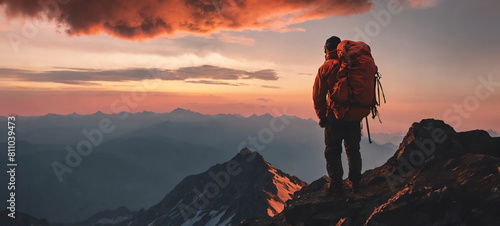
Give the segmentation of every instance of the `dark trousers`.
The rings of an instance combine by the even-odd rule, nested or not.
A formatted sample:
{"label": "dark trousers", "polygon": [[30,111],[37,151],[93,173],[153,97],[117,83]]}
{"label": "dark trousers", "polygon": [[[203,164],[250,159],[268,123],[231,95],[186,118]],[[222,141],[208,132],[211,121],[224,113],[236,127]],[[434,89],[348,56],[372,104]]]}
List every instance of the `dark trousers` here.
{"label": "dark trousers", "polygon": [[360,121],[343,121],[336,119],[333,114],[328,117],[328,122],[325,128],[325,141],[326,147],[324,152],[327,163],[327,171],[334,187],[342,186],[343,169],[341,160],[342,146],[342,142],[343,140],[349,165],[349,173],[348,178],[354,183],[359,183],[361,176],[361,164],[362,164],[360,152],[361,128]]}

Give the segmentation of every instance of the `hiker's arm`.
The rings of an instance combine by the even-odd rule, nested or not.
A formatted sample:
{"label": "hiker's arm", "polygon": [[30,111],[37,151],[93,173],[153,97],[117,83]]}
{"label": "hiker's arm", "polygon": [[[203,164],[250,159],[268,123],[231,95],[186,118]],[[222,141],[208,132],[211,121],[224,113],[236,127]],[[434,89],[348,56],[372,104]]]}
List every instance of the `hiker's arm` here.
{"label": "hiker's arm", "polygon": [[316,76],[313,88],[313,95],[314,107],[317,115],[319,119],[322,119],[326,117],[327,107],[327,102],[326,97],[328,89],[326,83],[326,79],[322,77],[321,68],[320,68]]}

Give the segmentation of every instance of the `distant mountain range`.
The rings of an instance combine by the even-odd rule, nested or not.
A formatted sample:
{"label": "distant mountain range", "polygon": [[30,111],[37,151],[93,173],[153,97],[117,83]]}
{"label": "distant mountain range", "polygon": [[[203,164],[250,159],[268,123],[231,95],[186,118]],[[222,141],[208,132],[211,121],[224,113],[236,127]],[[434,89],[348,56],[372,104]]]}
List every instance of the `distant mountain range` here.
{"label": "distant mountain range", "polygon": [[[373,133],[371,134],[371,138],[377,143],[382,145],[386,144],[390,145],[391,144],[397,147],[401,142],[403,140],[404,134],[403,132],[396,132],[392,133]],[[363,131],[364,136],[365,135],[365,131]]]}
{"label": "distant mountain range", "polygon": [[[187,176],[203,172],[208,168],[231,158],[241,149],[246,147],[259,153],[276,167],[307,182],[311,182],[326,173],[323,154],[324,148],[323,131],[314,120],[289,116],[275,117],[269,114],[246,117],[231,114],[205,115],[183,109],[177,109],[169,113],[156,114],[152,112],[109,114],[99,112],[89,115],[59,115],[51,114],[35,117],[17,117],[17,161],[22,164],[18,169],[18,191],[20,195],[17,201],[19,210],[39,218],[45,218],[52,223],[72,223],[84,220],[101,211],[112,210],[124,206],[133,211],[153,206]],[[394,135],[380,135],[383,145],[377,143],[377,134],[372,134],[375,143],[370,144],[363,138],[362,142],[363,170],[370,169],[380,165],[393,154],[397,147],[392,142]],[[64,172],[61,177],[61,183],[53,169],[54,162],[67,165],[66,159],[68,155],[67,145],[75,152],[82,141],[92,144],[92,151],[86,156],[82,156],[81,161],[75,167],[71,167],[72,172]],[[115,128],[112,132],[102,134],[102,142],[95,146],[82,131],[89,133],[97,131],[104,120]],[[0,174],[1,181],[7,181],[7,174]],[[2,127],[0,138],[7,133],[2,132],[7,127]],[[6,121],[6,117],[0,117],[0,124]],[[2,197],[7,197],[6,191],[3,187]],[[0,170],[5,170],[5,164],[1,164]],[[94,135],[92,139],[99,140],[99,136]],[[344,155],[344,167],[348,166]]]}

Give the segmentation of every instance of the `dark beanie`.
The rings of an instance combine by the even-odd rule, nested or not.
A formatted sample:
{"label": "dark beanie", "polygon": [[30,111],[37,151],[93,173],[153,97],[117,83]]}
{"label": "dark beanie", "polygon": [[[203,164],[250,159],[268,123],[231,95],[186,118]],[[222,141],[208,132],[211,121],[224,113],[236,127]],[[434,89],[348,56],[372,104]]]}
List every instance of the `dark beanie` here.
{"label": "dark beanie", "polygon": [[338,45],[341,41],[341,39],[340,38],[336,36],[334,36],[330,37],[330,38],[326,40],[324,48],[330,51],[336,49]]}

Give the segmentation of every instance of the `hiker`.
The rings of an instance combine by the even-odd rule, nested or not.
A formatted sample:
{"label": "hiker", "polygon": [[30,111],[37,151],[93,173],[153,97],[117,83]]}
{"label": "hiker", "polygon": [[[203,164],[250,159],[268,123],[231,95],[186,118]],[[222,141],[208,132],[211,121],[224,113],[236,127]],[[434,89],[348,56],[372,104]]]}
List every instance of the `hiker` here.
{"label": "hiker", "polygon": [[345,150],[348,158],[349,166],[348,184],[354,192],[359,192],[359,186],[361,178],[361,158],[360,151],[361,129],[361,120],[348,121],[338,119],[335,115],[331,106],[335,106],[335,103],[330,103],[332,98],[327,98],[327,93],[329,96],[339,79],[338,74],[340,67],[339,58],[337,52],[337,46],[341,43],[341,39],[335,36],[331,36],[326,42],[324,46],[325,56],[325,63],[318,69],[313,88],[313,95],[314,107],[317,115],[320,120],[319,123],[320,127],[325,129],[325,143],[326,147],[324,153],[327,163],[327,171],[331,181],[327,187],[327,191],[335,196],[343,196],[344,192],[342,187],[343,169],[341,161],[342,141],[344,142]]}

